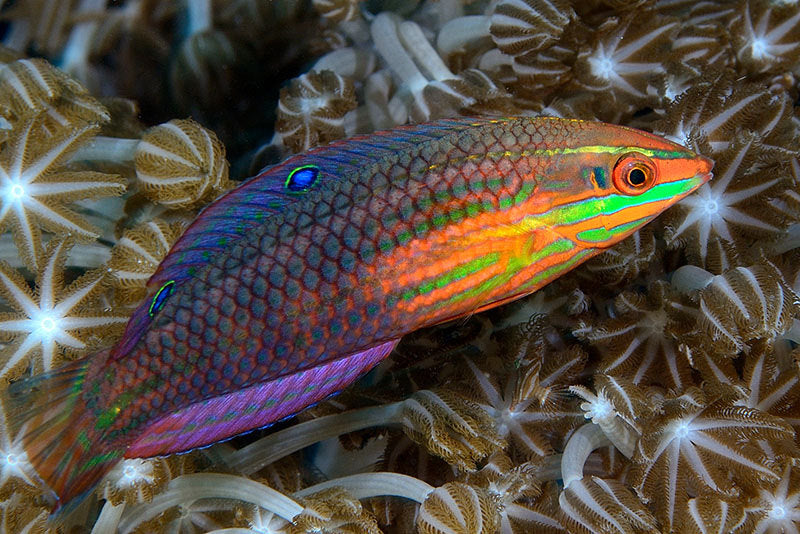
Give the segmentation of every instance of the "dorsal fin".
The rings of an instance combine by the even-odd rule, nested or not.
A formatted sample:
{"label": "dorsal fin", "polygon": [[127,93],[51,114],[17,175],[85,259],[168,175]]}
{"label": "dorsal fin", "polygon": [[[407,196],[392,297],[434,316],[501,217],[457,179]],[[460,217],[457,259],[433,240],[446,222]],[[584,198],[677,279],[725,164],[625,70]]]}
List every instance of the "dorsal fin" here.
{"label": "dorsal fin", "polygon": [[[279,164],[266,169],[236,188],[223,195],[203,210],[173,246],[148,282],[148,297],[134,312],[119,343],[112,349],[111,358],[118,359],[125,356],[136,344],[149,326],[154,316],[166,302],[173,291],[178,291],[183,281],[190,279],[229,247],[286,206],[310,193],[317,192],[339,179],[346,173],[362,168],[414,145],[468,128],[513,119],[457,118],[406,126],[339,141],[290,158]],[[287,188],[287,182],[292,173],[305,168],[317,169],[314,181],[308,180],[309,176],[297,175],[299,185],[305,187]]]}
{"label": "dorsal fin", "polygon": [[391,153],[395,153],[411,146],[466,128],[509,119],[459,118],[455,119],[442,119],[434,122],[405,126],[339,141],[290,158],[279,164],[266,169],[237,188],[225,194],[203,210],[174,245],[148,283],[151,292],[171,280],[178,282],[193,276],[196,271],[271,215],[279,212],[286,205],[302,197],[304,192],[293,192],[286,189],[287,178],[294,170],[306,167],[316,167],[319,173],[317,184],[338,179],[345,173],[374,162]]}

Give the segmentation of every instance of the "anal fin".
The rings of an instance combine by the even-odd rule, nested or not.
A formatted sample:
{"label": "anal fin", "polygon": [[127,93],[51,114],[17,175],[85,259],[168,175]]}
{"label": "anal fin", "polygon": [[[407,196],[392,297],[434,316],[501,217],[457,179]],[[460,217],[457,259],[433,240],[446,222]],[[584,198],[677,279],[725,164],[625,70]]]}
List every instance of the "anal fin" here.
{"label": "anal fin", "polygon": [[400,340],[392,340],[363,351],[323,363],[315,367],[193,404],[177,412],[161,418],[148,427],[137,441],[132,444],[125,453],[125,457],[148,457],[186,451],[211,444],[251,430],[260,428],[290,416],[334,393],[339,392],[384,359],[393,349]]}

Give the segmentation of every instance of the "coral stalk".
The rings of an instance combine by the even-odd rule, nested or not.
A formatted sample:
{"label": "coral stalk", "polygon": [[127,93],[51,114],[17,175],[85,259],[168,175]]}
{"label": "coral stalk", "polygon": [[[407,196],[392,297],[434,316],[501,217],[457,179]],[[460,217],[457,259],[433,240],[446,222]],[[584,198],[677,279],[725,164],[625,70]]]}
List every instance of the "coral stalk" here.
{"label": "coral stalk", "polygon": [[422,68],[429,72],[432,77],[437,80],[442,80],[454,78],[453,74],[447,67],[426,38],[421,29],[416,23],[410,22],[403,22],[397,26],[398,36],[403,43]]}
{"label": "coral stalk", "polygon": [[124,503],[116,506],[107,501],[102,509],[100,514],[92,529],[91,534],[102,534],[111,532],[115,532],[126,506]]}
{"label": "coral stalk", "polygon": [[[59,67],[66,72],[78,78],[83,84],[90,85],[89,74],[89,58],[91,47],[98,25],[97,21],[91,18],[74,26],[71,32],[67,43],[62,54]],[[106,0],[83,0],[78,7],[75,16],[80,20],[80,16],[88,16],[94,13],[102,13],[106,6]]]}
{"label": "coral stalk", "polygon": [[376,17],[372,23],[371,30],[376,49],[396,74],[411,90],[420,89],[427,84],[427,81],[406,51],[398,35],[396,23],[392,15],[382,13]]}
{"label": "coral stalk", "polygon": [[401,423],[403,401],[391,404],[370,407],[333,415],[325,416],[289,427],[265,437],[222,458],[229,468],[245,474],[251,474],[280,459],[317,442],[351,432],[375,426],[384,426]]}
{"label": "coral stalk", "polygon": [[130,508],[118,525],[118,531],[125,533],[133,531],[140,524],[159,515],[172,507],[201,499],[233,499],[254,504],[279,516],[288,521],[303,511],[303,506],[285,495],[263,484],[237,476],[217,473],[200,473],[178,477],[170,482],[165,492],[158,495],[149,503],[140,504]]}
{"label": "coral stalk", "polygon": [[571,436],[566,445],[562,456],[561,469],[561,476],[565,488],[569,487],[570,483],[583,478],[583,467],[590,454],[596,449],[611,444],[605,433],[599,425],[592,423],[587,423],[581,427]]}
{"label": "coral stalk", "polygon": [[83,144],[69,159],[68,162],[76,162],[89,161],[119,163],[129,163],[133,162],[138,144],[140,140],[101,136],[96,136]]}
{"label": "coral stalk", "polygon": [[713,279],[714,275],[699,267],[692,265],[684,265],[676,270],[673,274],[671,279],[671,283],[674,288],[682,293],[686,293],[706,287]]}
{"label": "coral stalk", "polygon": [[422,504],[425,499],[435,488],[423,481],[413,477],[392,472],[376,472],[352,475],[326,481],[304,489],[295,493],[295,497],[304,497],[332,487],[340,487],[345,489],[357,499],[362,499],[381,496],[392,496],[406,498]]}
{"label": "coral stalk", "polygon": [[186,5],[188,18],[187,37],[212,29],[212,8],[210,0],[186,0],[185,5]]}
{"label": "coral stalk", "polygon": [[472,45],[484,39],[489,40],[490,36],[489,30],[490,26],[490,18],[483,15],[468,16],[460,17],[450,21],[443,26],[437,37],[436,46],[441,54],[446,57],[463,50]]}

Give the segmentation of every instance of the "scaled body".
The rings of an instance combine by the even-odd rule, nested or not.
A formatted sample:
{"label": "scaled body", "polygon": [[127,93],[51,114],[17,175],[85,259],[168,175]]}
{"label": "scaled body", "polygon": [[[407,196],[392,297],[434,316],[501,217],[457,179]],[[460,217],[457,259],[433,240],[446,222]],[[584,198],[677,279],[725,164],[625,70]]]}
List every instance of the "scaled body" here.
{"label": "scaled body", "polygon": [[[548,118],[441,120],[340,142],[292,158],[261,173],[207,208],[177,243],[149,283],[151,295],[134,314],[121,341],[113,349],[72,365],[57,379],[71,386],[35,400],[42,408],[29,427],[50,424],[58,434],[59,443],[80,443],[65,461],[48,459],[57,445],[37,439],[27,440],[26,447],[38,471],[63,502],[91,487],[118,458],[167,454],[206,445],[289,416],[346,386],[387,355],[402,335],[422,327],[485,309],[531,292],[634,231],[710,178],[711,162],[681,147],[652,135],[619,126]],[[71,416],[54,425],[52,413],[67,409]],[[32,403],[22,383],[17,388],[16,399]]]}

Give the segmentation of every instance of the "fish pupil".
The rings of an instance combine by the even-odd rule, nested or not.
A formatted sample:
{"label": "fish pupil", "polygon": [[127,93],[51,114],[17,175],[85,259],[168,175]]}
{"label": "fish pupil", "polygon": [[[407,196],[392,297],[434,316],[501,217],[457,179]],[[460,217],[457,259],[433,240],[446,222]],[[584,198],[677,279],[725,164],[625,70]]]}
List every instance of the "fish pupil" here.
{"label": "fish pupil", "polygon": [[167,298],[174,292],[175,284],[175,280],[170,280],[163,285],[158,291],[153,298],[151,304],[149,311],[149,315],[152,317],[162,308]]}
{"label": "fish pupil", "polygon": [[646,175],[643,169],[635,168],[630,171],[628,179],[630,184],[633,186],[639,186],[643,185],[646,181]]}
{"label": "fish pupil", "polygon": [[295,193],[305,192],[316,183],[319,173],[319,169],[315,166],[311,165],[307,165],[293,169],[287,178],[285,184],[286,189],[290,192]]}

